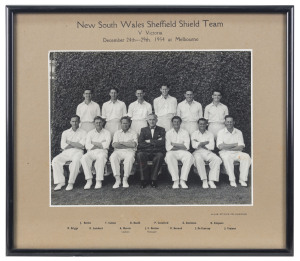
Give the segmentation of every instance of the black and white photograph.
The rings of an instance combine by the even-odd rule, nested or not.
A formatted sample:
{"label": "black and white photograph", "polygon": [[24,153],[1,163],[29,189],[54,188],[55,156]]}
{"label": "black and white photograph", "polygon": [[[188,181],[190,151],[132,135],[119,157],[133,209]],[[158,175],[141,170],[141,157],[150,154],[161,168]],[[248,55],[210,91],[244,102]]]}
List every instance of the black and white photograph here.
{"label": "black and white photograph", "polygon": [[198,6],[112,6],[6,6],[6,98],[7,140],[6,205],[6,254],[11,256],[32,255],[55,256],[245,256],[293,256],[294,210],[294,106],[294,6]]}
{"label": "black and white photograph", "polygon": [[224,206],[253,205],[253,190],[252,99],[252,50],[227,50],[117,51],[88,51],[74,50],[66,51],[54,50],[49,52],[49,105],[50,121],[49,125],[50,161],[49,178],[50,206],[89,206],[93,207],[108,206],[162,206],[217,205]]}

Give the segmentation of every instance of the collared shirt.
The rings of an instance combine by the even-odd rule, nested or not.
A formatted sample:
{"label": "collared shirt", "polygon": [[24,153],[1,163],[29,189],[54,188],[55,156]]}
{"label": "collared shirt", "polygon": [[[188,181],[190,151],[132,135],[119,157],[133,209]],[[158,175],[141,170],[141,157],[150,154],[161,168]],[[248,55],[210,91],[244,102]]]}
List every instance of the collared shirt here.
{"label": "collared shirt", "polygon": [[227,129],[226,127],[218,132],[217,139],[217,147],[219,147],[219,145],[223,143],[228,144],[232,144],[237,143],[239,147],[240,146],[245,146],[242,132],[239,130],[235,128],[234,127],[232,133],[230,133]]}
{"label": "collared shirt", "polygon": [[69,145],[65,142],[68,140],[72,142],[77,142],[83,145],[84,146],[85,144],[87,132],[79,128],[75,131],[71,128],[66,130],[62,133],[61,142],[61,148],[64,149]]}
{"label": "collared shirt", "polygon": [[[209,150],[213,150],[214,148],[214,135],[210,132],[206,130],[203,134],[200,130],[196,130],[198,131],[193,132],[191,136],[192,143],[192,147],[197,150],[200,143],[208,141],[209,143],[204,146]],[[204,148],[199,148],[202,149]],[[196,140],[198,141],[195,141]]]}
{"label": "collared shirt", "polygon": [[169,95],[165,99],[162,95],[159,97],[154,99],[153,104],[156,116],[163,116],[169,114],[176,114],[177,102],[176,98]]}
{"label": "collared shirt", "polygon": [[100,111],[100,107],[98,103],[92,101],[88,104],[87,104],[84,102],[80,103],[77,107],[76,114],[77,115],[80,117],[80,121],[83,122],[93,122],[95,117],[101,115]]}
{"label": "collared shirt", "polygon": [[152,108],[151,104],[145,101],[144,101],[141,103],[140,104],[137,100],[129,105],[128,112],[127,116],[128,115],[133,120],[146,120],[148,115],[151,113],[152,113]]}
{"label": "collared shirt", "polygon": [[202,110],[202,106],[200,103],[193,100],[191,104],[190,104],[185,100],[178,104],[177,110],[177,114],[183,121],[188,122],[193,122],[198,121],[198,119],[202,118],[203,114]]}
{"label": "collared shirt", "polygon": [[102,117],[106,119],[106,121],[112,120],[115,119],[120,119],[124,116],[125,116],[127,112],[125,103],[123,101],[117,100],[114,104],[111,100],[109,101],[104,103],[102,109]]}
{"label": "collared shirt", "polygon": [[167,131],[166,136],[166,150],[169,151],[174,147],[171,144],[171,142],[176,143],[183,143],[183,144],[189,151],[190,145],[190,140],[189,133],[185,130],[181,128],[180,128],[178,132],[177,133],[173,127],[171,130]]}
{"label": "collared shirt", "polygon": [[217,122],[220,123],[224,123],[225,121],[225,116],[229,114],[228,111],[228,107],[220,102],[217,106],[212,103],[205,107],[204,118],[208,120],[209,123],[213,123]]}
{"label": "collared shirt", "polygon": [[152,128],[150,126],[150,129],[152,137],[153,139],[154,133],[156,126]]}
{"label": "collared shirt", "polygon": [[88,134],[87,134],[85,146],[87,150],[91,150],[94,146],[91,142],[98,142],[102,144],[103,148],[104,149],[108,149],[111,141],[111,135],[109,131],[103,128],[99,133],[96,129],[91,130]]}
{"label": "collared shirt", "polygon": [[[116,131],[113,137],[113,143],[118,142],[134,142],[136,143],[136,147],[134,148],[128,148],[128,150],[136,151],[138,142],[138,137],[136,132],[129,128],[127,132],[125,132],[121,129],[117,131]],[[119,149],[114,149],[117,150],[121,150]]]}

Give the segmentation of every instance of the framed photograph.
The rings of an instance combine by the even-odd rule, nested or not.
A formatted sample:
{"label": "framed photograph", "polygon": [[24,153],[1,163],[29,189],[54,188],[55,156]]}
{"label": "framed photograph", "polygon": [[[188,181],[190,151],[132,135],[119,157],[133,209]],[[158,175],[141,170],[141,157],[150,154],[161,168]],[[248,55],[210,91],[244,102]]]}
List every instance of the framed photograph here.
{"label": "framed photograph", "polygon": [[293,6],[213,6],[159,7],[7,6],[7,255],[288,255],[293,255]]}

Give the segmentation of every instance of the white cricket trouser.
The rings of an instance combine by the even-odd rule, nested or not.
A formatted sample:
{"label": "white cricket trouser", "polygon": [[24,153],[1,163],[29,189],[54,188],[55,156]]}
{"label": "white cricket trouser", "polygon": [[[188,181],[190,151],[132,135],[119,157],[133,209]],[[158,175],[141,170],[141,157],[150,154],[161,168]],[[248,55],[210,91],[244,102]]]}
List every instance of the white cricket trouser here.
{"label": "white cricket trouser", "polygon": [[178,161],[181,161],[182,163],[181,175],[180,179],[186,181],[187,181],[190,169],[194,162],[194,159],[191,153],[187,151],[181,150],[177,150],[179,151],[169,151],[166,153],[165,160],[166,164],[167,162],[168,169],[172,177],[172,181],[180,180],[179,179]]}
{"label": "white cricket trouser", "polygon": [[239,179],[242,181],[247,181],[248,179],[249,168],[251,164],[251,160],[250,156],[246,153],[238,151],[220,151],[219,154],[222,160],[230,181],[235,181],[234,168],[234,161],[239,161],[240,163],[240,174]]}
{"label": "white cricket trouser", "polygon": [[135,151],[125,149],[123,150],[117,150],[112,153],[110,157],[111,169],[112,167],[113,175],[116,176],[120,176],[120,164],[121,160],[125,160],[123,161],[124,169],[124,177],[129,177],[129,176],[131,173],[132,167],[135,160]]}
{"label": "white cricket trouser", "polygon": [[197,130],[198,130],[198,126],[197,122],[185,122],[183,121],[181,125],[181,127],[189,132],[189,136],[190,135]]}
{"label": "white cricket trouser", "polygon": [[91,169],[92,167],[92,163],[95,161],[94,167],[96,172],[96,181],[100,181],[104,180],[104,171],[105,165],[107,161],[107,154],[108,154],[107,150],[103,149],[95,149],[89,151],[84,155],[82,156],[81,161],[80,159],[84,171],[85,179],[92,179],[93,177]]}
{"label": "white cricket trouser", "polygon": [[110,132],[112,137],[113,137],[114,133],[118,130],[122,128],[121,127],[120,119],[113,119],[111,120],[106,122],[105,129],[106,129]]}
{"label": "white cricket trouser", "polygon": [[141,129],[142,128],[147,127],[147,121],[145,120],[132,120],[131,127],[132,131],[133,130],[140,135]]}
{"label": "white cricket trouser", "polygon": [[95,128],[95,126],[93,122],[83,122],[80,124],[80,128],[86,131],[87,133]]}
{"label": "white cricket trouser", "polygon": [[83,151],[79,149],[73,148],[69,149],[67,149],[55,157],[53,158],[52,162],[53,176],[54,180],[54,184],[65,183],[65,179],[63,167],[66,162],[68,161],[72,161],[69,166],[70,176],[69,174],[69,179],[68,183],[73,184],[74,184],[78,174],[79,174],[79,169],[81,165],[81,164],[80,160],[83,154]]}
{"label": "white cricket trouser", "polygon": [[213,122],[209,123],[208,127],[208,131],[209,131],[213,134],[215,139],[217,139],[217,135],[220,130],[225,128],[225,124],[223,123],[216,122]]}
{"label": "white cricket trouser", "polygon": [[220,170],[220,166],[222,162],[222,161],[217,155],[212,152],[208,150],[202,148],[197,150],[193,153],[195,160],[194,166],[195,165],[196,167],[199,175],[201,179],[202,180],[207,179],[206,167],[205,166],[205,161],[208,161],[210,169],[209,174],[209,180],[218,182],[219,180]]}
{"label": "white cricket trouser", "polygon": [[158,118],[157,125],[164,128],[166,132],[172,128],[172,124],[171,120],[174,115],[172,114],[168,114],[163,116],[158,116]]}

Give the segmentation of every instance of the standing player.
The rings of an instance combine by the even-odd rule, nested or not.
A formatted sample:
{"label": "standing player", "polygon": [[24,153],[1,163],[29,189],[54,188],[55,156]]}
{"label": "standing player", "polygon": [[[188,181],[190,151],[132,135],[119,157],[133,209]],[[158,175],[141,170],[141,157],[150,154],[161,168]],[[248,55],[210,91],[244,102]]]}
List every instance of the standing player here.
{"label": "standing player", "polygon": [[109,94],[111,98],[109,101],[104,103],[102,107],[102,118],[106,119],[106,123],[105,128],[110,132],[112,137],[113,137],[114,133],[121,128],[121,126],[120,119],[124,116],[125,116],[127,112],[125,103],[124,102],[117,99],[119,91],[117,88],[111,88]]}
{"label": "standing player", "polygon": [[192,90],[187,90],[184,95],[186,99],[180,103],[178,104],[177,111],[177,116],[181,117],[182,118],[182,122],[181,127],[182,128],[188,131],[190,135],[199,128],[197,122],[203,115],[202,109],[202,105],[194,100],[194,94]]}
{"label": "standing player", "polygon": [[93,101],[92,100],[92,90],[90,89],[85,89],[83,96],[84,97],[84,101],[77,106],[76,115],[77,115],[81,118],[80,128],[88,132],[93,129],[95,128],[94,121],[95,116],[100,116],[100,108],[99,104]]}
{"label": "standing player", "polygon": [[177,106],[177,102],[176,98],[169,95],[169,87],[167,86],[161,86],[160,90],[162,94],[160,97],[154,99],[153,104],[155,113],[158,117],[158,120],[157,125],[162,127],[167,131],[171,129],[172,128],[172,124],[171,120],[172,118],[176,113]]}
{"label": "standing player", "polygon": [[152,114],[152,108],[151,104],[145,101],[144,98],[145,94],[143,90],[141,89],[137,89],[136,92],[137,101],[134,102],[129,105],[128,110],[128,115],[131,119],[132,121],[131,125],[131,129],[135,131],[136,133],[140,134],[141,130],[141,128],[147,127],[147,117],[151,112]]}
{"label": "standing player", "polygon": [[215,140],[217,137],[217,135],[219,131],[225,127],[224,123],[225,121],[225,116],[228,115],[228,107],[220,102],[222,95],[220,91],[218,90],[214,90],[216,91],[213,91],[212,99],[213,99],[212,103],[206,106],[205,109],[204,114],[204,118],[208,120],[208,130],[212,133],[213,133]]}

